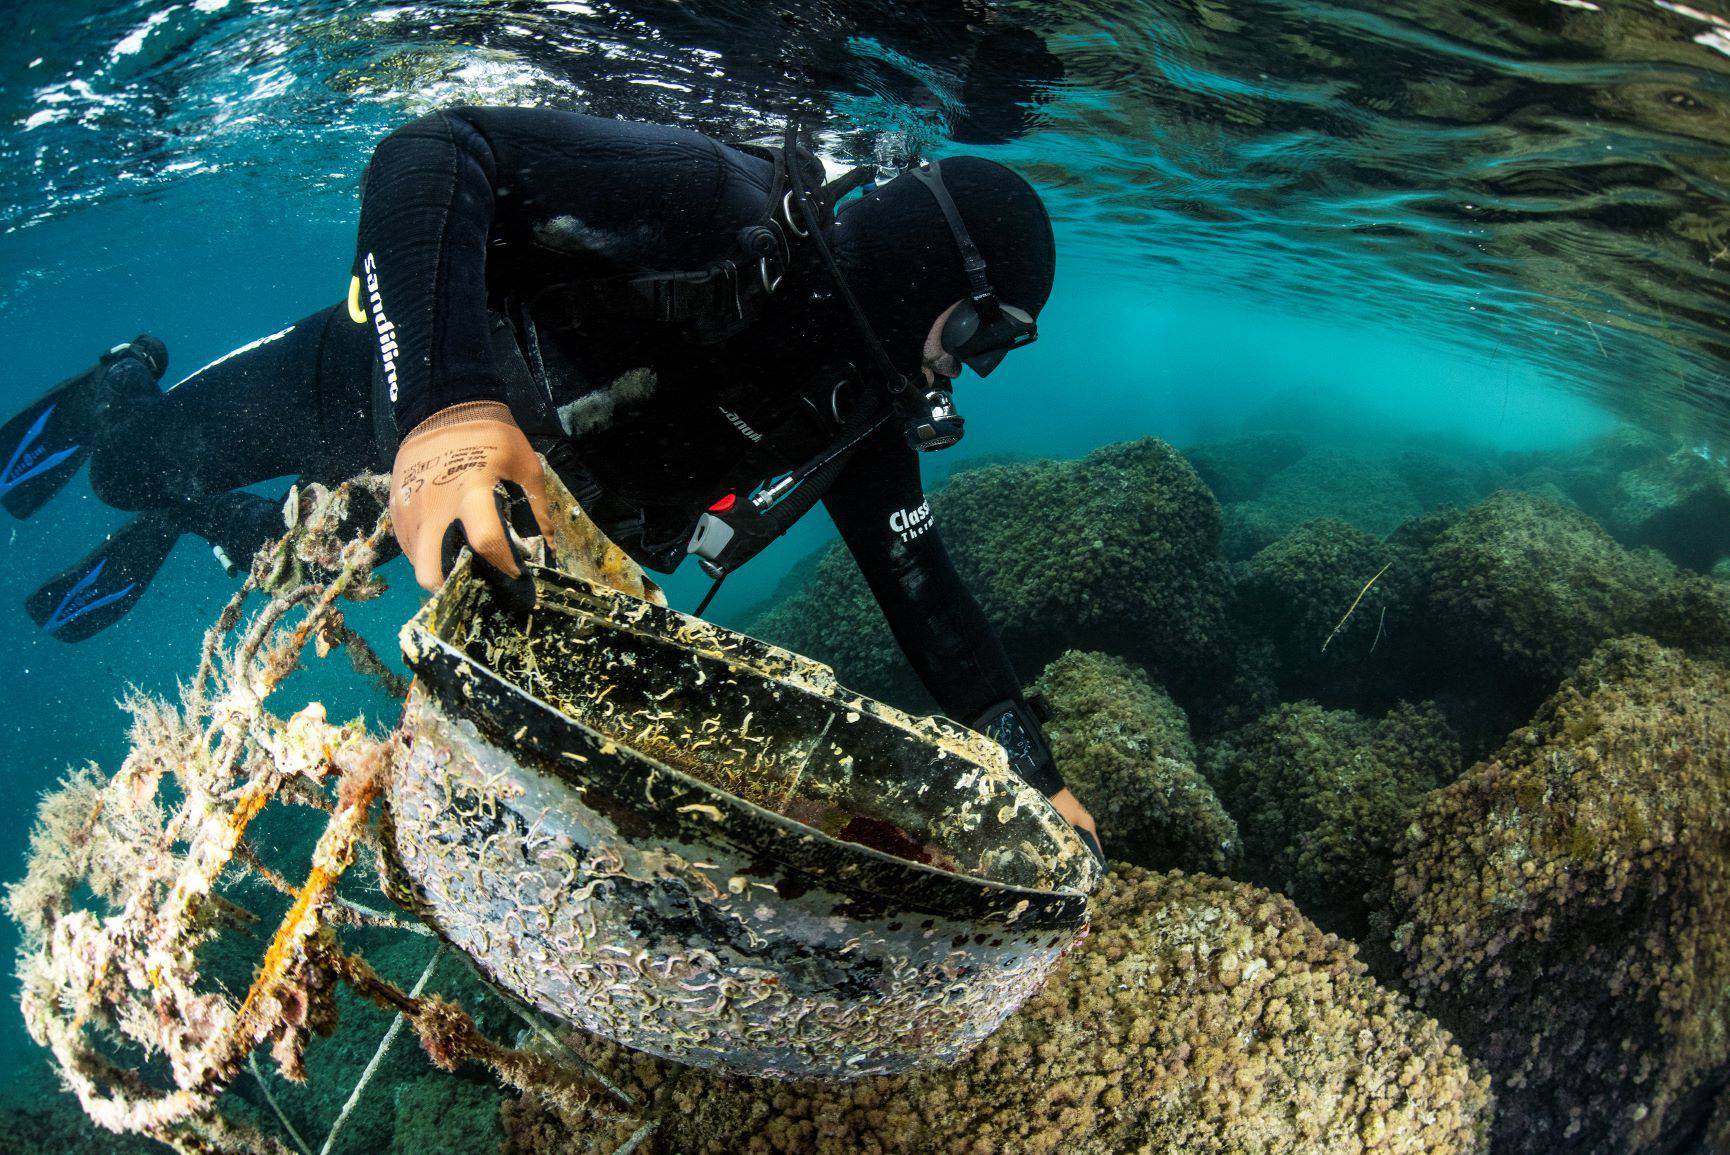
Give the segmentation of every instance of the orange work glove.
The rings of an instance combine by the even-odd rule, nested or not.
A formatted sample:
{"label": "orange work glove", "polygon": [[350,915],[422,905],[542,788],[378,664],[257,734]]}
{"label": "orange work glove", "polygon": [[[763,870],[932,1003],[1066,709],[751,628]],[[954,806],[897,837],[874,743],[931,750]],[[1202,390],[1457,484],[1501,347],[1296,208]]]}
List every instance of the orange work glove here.
{"label": "orange work glove", "polygon": [[476,554],[507,578],[518,578],[521,571],[510,543],[494,488],[502,482],[513,483],[523,491],[541,533],[550,539],[550,517],[542,464],[505,405],[494,402],[468,402],[442,409],[415,427],[401,443],[393,465],[390,508],[395,536],[414,568],[417,582],[430,592],[441,585],[450,556],[463,537]]}

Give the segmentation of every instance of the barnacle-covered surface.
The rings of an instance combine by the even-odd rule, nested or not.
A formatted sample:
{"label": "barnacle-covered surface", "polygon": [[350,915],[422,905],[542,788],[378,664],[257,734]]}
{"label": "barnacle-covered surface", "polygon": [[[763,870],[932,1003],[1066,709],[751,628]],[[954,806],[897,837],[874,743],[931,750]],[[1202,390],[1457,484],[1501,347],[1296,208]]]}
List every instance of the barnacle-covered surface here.
{"label": "barnacle-covered surface", "polygon": [[554,567],[566,573],[584,575],[602,586],[631,598],[646,600],[660,606],[666,606],[666,598],[658,585],[622,550],[603,534],[560,480],[556,469],[546,466],[544,472],[549,510],[554,536],[548,544]]}
{"label": "barnacle-covered surface", "polygon": [[1081,931],[1097,868],[1051,805],[1012,775],[998,746],[944,720],[916,719],[843,690],[826,668],[745,637],[566,575],[539,569],[534,614],[516,621],[468,570],[460,569],[405,633],[405,648],[422,679],[405,715],[412,746],[393,783],[394,842],[421,913],[504,987],[560,1017],[656,1054],[762,1074],[852,1077],[954,1058],[972,1048],[1032,992]]}
{"label": "barnacle-covered surface", "polygon": [[1730,1079],[1730,670],[1634,636],[1601,645],[1504,747],[1445,789],[1429,795],[1411,817],[1393,880],[1393,947],[1420,1006],[1452,1028],[1494,1075],[1505,1111],[1496,1133],[1497,1151],[1681,1152],[1726,1150],[1703,1142],[1716,1099]]}
{"label": "barnacle-covered surface", "polygon": [[[1130,1152],[1193,1155],[1483,1155],[1493,1111],[1488,1077],[1443,1030],[1368,977],[1349,944],[1319,930],[1287,899],[1241,883],[1178,872],[1159,874],[1117,864],[1094,895],[1095,928],[1042,988],[985,1043],[956,1065],[858,1081],[750,1082],[670,1063],[587,1036],[572,1044],[661,1123],[657,1150],[690,1155],[1122,1155]],[[516,1155],[613,1155],[632,1132],[586,1108],[562,1113],[526,1096],[506,1112],[507,1150]]]}
{"label": "barnacle-covered surface", "polygon": [[[535,614],[521,621],[498,603],[471,570],[460,569],[404,633],[405,652],[438,697],[468,703],[477,693],[506,700],[462,708],[509,741],[554,754],[566,774],[576,763],[565,743],[602,737],[624,749],[616,767],[588,767],[587,775],[609,774],[628,790],[646,770],[638,755],[725,792],[717,802],[733,807],[742,799],[857,843],[869,833],[848,834],[848,823],[874,827],[917,859],[1010,885],[1049,890],[1071,887],[1088,857],[1054,809],[1010,771],[1000,745],[944,718],[917,718],[845,690],[824,666],[735,632],[552,570],[538,569]],[[883,820],[895,825],[902,835],[880,830]],[[643,809],[667,809],[647,797]]]}

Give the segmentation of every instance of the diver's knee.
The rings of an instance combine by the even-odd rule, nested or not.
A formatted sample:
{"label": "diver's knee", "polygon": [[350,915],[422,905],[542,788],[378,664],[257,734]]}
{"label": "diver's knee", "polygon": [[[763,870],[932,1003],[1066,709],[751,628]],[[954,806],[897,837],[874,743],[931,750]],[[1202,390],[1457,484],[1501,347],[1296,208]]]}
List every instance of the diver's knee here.
{"label": "diver's knee", "polygon": [[147,470],[142,468],[134,448],[122,441],[107,439],[91,451],[89,476],[91,487],[98,499],[110,507],[125,512],[136,512],[160,507],[166,504]]}

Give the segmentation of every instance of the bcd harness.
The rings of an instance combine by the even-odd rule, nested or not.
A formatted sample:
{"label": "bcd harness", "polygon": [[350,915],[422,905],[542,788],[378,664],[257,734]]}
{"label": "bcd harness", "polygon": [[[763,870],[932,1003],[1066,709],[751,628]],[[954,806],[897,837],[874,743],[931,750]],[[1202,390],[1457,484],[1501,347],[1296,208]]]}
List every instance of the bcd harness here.
{"label": "bcd harness", "polygon": [[694,345],[712,345],[732,337],[757,320],[763,300],[776,292],[790,269],[808,258],[809,227],[801,218],[795,194],[800,192],[814,205],[820,230],[832,224],[836,204],[850,193],[875,181],[874,166],[858,167],[825,184],[823,163],[789,131],[783,143],[748,142],[731,147],[772,164],[772,174],[761,217],[737,231],[732,249],[699,269],[651,272],[556,287],[550,293],[566,297],[570,305],[591,315],[623,314],[676,326]]}
{"label": "bcd harness", "polygon": [[[716,582],[695,612],[701,614],[726,576],[782,534],[820,499],[860,443],[893,414],[901,416],[908,445],[922,451],[946,448],[960,439],[964,423],[945,384],[921,389],[895,368],[824,238],[840,199],[875,180],[875,167],[857,167],[834,181],[812,187],[823,174],[822,162],[799,142],[799,125],[789,122],[779,148],[755,142],[737,147],[770,161],[773,173],[761,218],[738,231],[734,251],[697,271],[642,273],[625,279],[622,294],[617,281],[565,288],[572,305],[603,315],[623,308],[637,316],[677,326],[696,344],[712,344],[732,337],[759,317],[761,300],[775,292],[796,263],[818,264],[858,333],[867,371],[883,386],[844,419],[835,412],[840,429],[828,447],[795,470],[757,485],[742,501],[739,492],[723,493],[699,518],[686,546]],[[1032,318],[999,305],[984,272],[985,268],[933,164],[917,174],[942,209],[971,282],[971,330],[986,329],[985,341],[996,342],[999,328],[1021,345],[1033,339]],[[585,507],[602,491],[569,450],[561,474]],[[537,342],[530,325],[520,335],[531,353]],[[526,311],[518,310],[520,332],[527,325]]]}
{"label": "bcd harness", "polygon": [[[556,287],[548,291],[566,310],[600,316],[619,313],[676,327],[695,345],[713,345],[736,335],[759,318],[763,301],[779,290],[789,271],[800,262],[813,261],[811,235],[829,227],[839,200],[876,179],[876,168],[864,165],[824,184],[822,162],[797,139],[797,128],[791,125],[779,146],[755,141],[733,147],[770,162],[773,171],[761,218],[739,230],[733,250],[700,269],[639,274],[628,278]],[[865,396],[845,414],[835,413],[840,428],[830,444],[799,468],[766,480],[749,491],[724,493],[700,516],[681,552],[694,554],[715,583],[696,612],[700,614],[728,574],[772,543],[813,507],[843,470],[854,449],[890,415],[877,390],[864,390]],[[550,438],[543,451],[580,504],[593,511],[604,500],[603,488],[581,461],[577,448],[566,438]],[[552,393],[540,352],[540,340],[528,310],[515,302],[508,310],[530,372],[549,407]],[[667,547],[644,544],[644,549],[660,553]],[[629,521],[618,528],[632,532]]]}
{"label": "bcd harness", "polygon": [[840,199],[875,180],[876,169],[870,165],[853,169],[830,183],[822,183],[823,163],[790,132],[781,146],[754,141],[734,146],[738,151],[770,161],[773,170],[762,218],[738,231],[735,250],[700,270],[650,273],[631,277],[625,283],[653,319],[680,326],[697,344],[712,344],[732,336],[757,319],[761,299],[776,292],[795,262],[807,256],[802,243],[809,239],[809,229],[799,222],[793,199],[795,190],[817,185],[810,196],[817,206],[819,228],[828,229]]}

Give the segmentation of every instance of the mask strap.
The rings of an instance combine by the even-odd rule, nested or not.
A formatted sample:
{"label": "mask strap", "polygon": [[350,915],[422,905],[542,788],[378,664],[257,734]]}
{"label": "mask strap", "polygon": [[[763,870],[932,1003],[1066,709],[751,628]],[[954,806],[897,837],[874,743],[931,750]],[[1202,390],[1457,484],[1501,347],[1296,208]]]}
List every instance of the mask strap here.
{"label": "mask strap", "polygon": [[962,257],[963,267],[969,281],[971,299],[984,320],[994,319],[999,307],[995,291],[986,276],[986,263],[970,236],[955,204],[942,180],[938,162],[933,161],[927,168],[915,168],[911,172],[933,196],[945,218]]}

